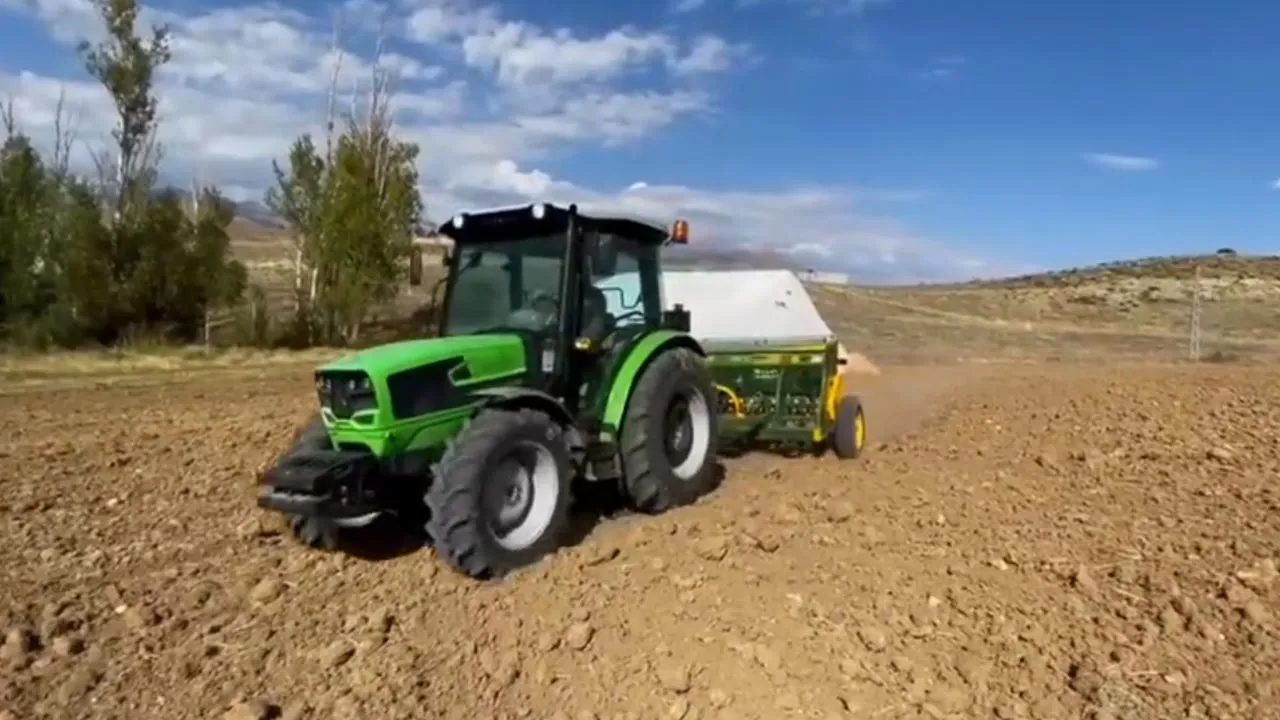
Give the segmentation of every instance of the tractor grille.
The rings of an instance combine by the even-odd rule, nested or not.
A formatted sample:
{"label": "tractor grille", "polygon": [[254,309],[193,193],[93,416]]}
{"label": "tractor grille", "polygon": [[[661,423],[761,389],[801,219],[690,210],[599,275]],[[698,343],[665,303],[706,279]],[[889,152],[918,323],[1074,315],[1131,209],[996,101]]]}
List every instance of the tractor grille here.
{"label": "tractor grille", "polygon": [[368,375],[360,371],[324,371],[316,373],[316,384],[319,401],[321,406],[330,410],[337,419],[348,419],[358,412],[377,409],[376,393]]}

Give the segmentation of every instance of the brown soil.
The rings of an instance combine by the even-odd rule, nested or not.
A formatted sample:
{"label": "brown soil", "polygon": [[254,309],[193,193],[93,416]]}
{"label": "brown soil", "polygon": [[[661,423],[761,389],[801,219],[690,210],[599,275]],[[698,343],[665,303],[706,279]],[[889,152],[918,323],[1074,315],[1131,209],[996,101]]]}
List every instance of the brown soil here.
{"label": "brown soil", "polygon": [[377,560],[303,550],[253,505],[253,477],[306,417],[311,400],[305,372],[90,390],[42,390],[4,396],[0,405],[4,475],[0,509],[0,627],[0,718],[122,718],[673,718],[1259,718],[1280,716],[1280,587],[1275,563],[1280,550],[1280,372],[1260,368],[1085,367],[1041,365],[901,370],[860,378],[880,445],[857,462],[752,456],[727,462],[727,482],[698,505],[657,517],[615,517],[599,523],[580,544],[498,584],[478,584],[447,571],[426,549]]}

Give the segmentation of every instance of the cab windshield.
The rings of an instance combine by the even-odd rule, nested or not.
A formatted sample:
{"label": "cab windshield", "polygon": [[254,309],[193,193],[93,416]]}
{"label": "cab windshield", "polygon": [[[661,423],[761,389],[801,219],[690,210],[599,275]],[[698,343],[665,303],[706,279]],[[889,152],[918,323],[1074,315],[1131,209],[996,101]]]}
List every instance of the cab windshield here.
{"label": "cab windshield", "polygon": [[456,259],[448,281],[449,298],[447,311],[442,320],[441,335],[463,335],[505,329],[515,329],[542,332],[556,328],[562,302],[560,292],[564,262],[565,232],[519,239],[471,242],[457,245]]}

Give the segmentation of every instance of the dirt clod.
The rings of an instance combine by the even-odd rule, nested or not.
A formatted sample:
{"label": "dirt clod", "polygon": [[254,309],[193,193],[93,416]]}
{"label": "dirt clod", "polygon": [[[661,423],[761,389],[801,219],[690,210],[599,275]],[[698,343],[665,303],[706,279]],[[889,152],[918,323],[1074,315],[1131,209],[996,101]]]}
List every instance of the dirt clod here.
{"label": "dirt clod", "polygon": [[237,702],[224,713],[223,720],[270,720],[279,716],[279,710],[276,706],[259,699]]}
{"label": "dirt clod", "polygon": [[728,539],[722,536],[716,536],[699,540],[696,546],[696,550],[699,555],[705,559],[717,562],[723,560],[727,555],[729,548],[729,544]]}
{"label": "dirt clod", "polygon": [[325,647],[318,653],[317,657],[321,665],[326,668],[335,668],[344,664],[354,656],[356,649],[352,644],[344,640],[335,640]]}
{"label": "dirt clod", "polygon": [[873,651],[880,651],[885,649],[888,643],[888,636],[884,630],[875,626],[864,626],[858,629],[858,636],[867,649]]}
{"label": "dirt clod", "polygon": [[83,642],[80,638],[63,636],[52,639],[50,646],[51,651],[56,655],[62,657],[68,657],[80,653],[84,648]]}
{"label": "dirt clod", "polygon": [[254,585],[249,594],[249,598],[253,603],[264,604],[269,603],[279,597],[283,590],[283,586],[279,581],[274,578],[264,578]]}
{"label": "dirt clod", "polygon": [[656,678],[663,689],[673,693],[684,693],[689,691],[691,687],[691,675],[688,666],[673,660],[664,658],[658,661],[654,670]]}
{"label": "dirt clod", "polygon": [[567,630],[564,636],[564,644],[569,648],[576,651],[584,650],[591,642],[595,634],[594,628],[586,622],[574,622]]}

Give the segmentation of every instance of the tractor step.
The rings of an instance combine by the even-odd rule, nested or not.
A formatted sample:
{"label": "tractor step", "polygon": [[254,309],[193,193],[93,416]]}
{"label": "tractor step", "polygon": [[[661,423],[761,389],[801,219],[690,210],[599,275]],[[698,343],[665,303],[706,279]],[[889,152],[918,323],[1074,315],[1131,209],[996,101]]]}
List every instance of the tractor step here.
{"label": "tractor step", "polygon": [[585,462],[593,477],[598,480],[612,480],[621,477],[622,471],[621,465],[618,455],[616,443],[609,441],[599,441],[588,444],[585,453]]}

